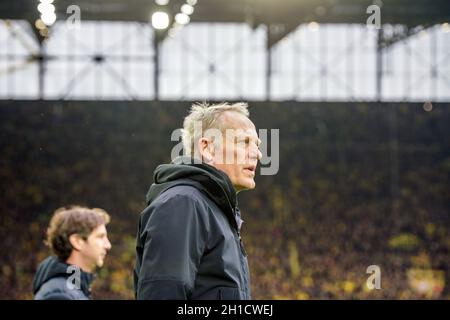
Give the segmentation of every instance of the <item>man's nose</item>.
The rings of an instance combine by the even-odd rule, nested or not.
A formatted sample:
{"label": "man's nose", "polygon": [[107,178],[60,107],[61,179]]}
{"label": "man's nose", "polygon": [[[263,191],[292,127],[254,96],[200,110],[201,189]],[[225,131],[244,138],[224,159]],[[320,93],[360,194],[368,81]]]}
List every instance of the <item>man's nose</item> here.
{"label": "man's nose", "polygon": [[110,250],[112,246],[108,238],[106,238],[105,247],[106,250]]}
{"label": "man's nose", "polygon": [[259,149],[257,145],[255,143],[255,145],[250,147],[249,154],[250,159],[254,160],[258,160],[258,161],[262,158],[262,154]]}
{"label": "man's nose", "polygon": [[262,158],[262,154],[260,150],[259,149],[258,147],[258,160],[259,162]]}

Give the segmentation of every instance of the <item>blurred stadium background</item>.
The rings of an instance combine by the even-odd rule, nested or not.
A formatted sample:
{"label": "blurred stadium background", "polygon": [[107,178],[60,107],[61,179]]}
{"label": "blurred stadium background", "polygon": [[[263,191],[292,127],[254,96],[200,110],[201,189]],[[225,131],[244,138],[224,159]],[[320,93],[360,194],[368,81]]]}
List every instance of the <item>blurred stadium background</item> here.
{"label": "blurred stadium background", "polygon": [[[31,282],[38,263],[49,253],[43,242],[49,217],[56,208],[70,203],[105,208],[113,217],[109,230],[113,248],[94,286],[95,299],[133,299],[132,276],[136,227],[153,170],[160,163],[170,161],[171,131],[180,127],[192,101],[249,101],[251,117],[258,128],[280,129],[280,170],[276,176],[257,176],[257,188],[239,197],[245,221],[243,235],[248,249],[254,299],[450,299],[449,177],[450,173],[450,2],[417,0],[276,0],[17,0],[0,2],[0,299],[31,299]],[[369,290],[366,285],[368,265],[380,265],[382,290]],[[366,25],[370,4],[381,8],[381,29]]]}

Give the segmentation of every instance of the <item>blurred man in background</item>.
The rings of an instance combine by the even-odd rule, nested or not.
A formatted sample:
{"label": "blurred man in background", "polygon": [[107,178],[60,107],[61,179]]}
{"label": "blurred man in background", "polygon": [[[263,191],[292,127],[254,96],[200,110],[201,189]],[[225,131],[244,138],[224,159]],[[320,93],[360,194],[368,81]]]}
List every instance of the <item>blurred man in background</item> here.
{"label": "blurred man in background", "polygon": [[190,113],[184,120],[183,143],[185,157],[174,158],[173,163],[158,166],[154,173],[154,181],[147,195],[147,208],[141,213],[137,237],[137,258],[134,276],[135,292],[137,299],[251,299],[250,282],[247,258],[241,239],[240,230],[242,222],[237,202],[237,192],[255,187],[254,179],[257,163],[261,156],[259,149],[260,142],[254,125],[248,117],[247,103],[230,104],[223,103],[216,105],[198,104],[193,106]]}
{"label": "blurred man in background", "polygon": [[33,282],[33,290],[36,300],[86,300],[91,299],[91,283],[94,278],[93,273],[97,267],[102,267],[107,253],[111,248],[111,244],[108,240],[106,226],[110,220],[110,216],[102,209],[92,209],[75,206],[56,210],[50,222],[47,232],[47,244],[51,249],[55,256],[51,256],[44,260],[39,266]]}

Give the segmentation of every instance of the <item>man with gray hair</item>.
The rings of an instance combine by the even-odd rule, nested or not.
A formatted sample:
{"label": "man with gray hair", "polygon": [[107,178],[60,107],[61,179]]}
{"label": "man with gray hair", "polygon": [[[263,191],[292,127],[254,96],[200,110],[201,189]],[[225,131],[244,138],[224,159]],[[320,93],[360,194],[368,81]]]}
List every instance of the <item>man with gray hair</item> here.
{"label": "man with gray hair", "polygon": [[260,142],[254,125],[248,117],[247,103],[209,105],[204,103],[193,105],[189,114],[184,120],[183,139],[184,157],[179,157],[170,164],[164,164],[157,167],[154,173],[154,181],[147,194],[147,208],[141,213],[137,235],[136,262],[134,273],[135,294],[137,299],[251,299],[249,272],[246,253],[240,235],[242,222],[237,202],[237,192],[255,188],[254,179],[257,163],[261,159]]}

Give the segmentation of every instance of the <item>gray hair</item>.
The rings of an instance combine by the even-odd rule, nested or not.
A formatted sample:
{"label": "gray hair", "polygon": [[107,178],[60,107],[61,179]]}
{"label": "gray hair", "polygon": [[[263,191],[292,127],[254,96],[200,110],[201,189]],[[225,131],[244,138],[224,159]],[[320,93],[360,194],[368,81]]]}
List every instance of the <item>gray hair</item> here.
{"label": "gray hair", "polygon": [[[184,118],[182,139],[185,155],[194,156],[195,145],[202,136],[205,131],[209,129],[215,129],[224,130],[220,119],[224,112],[229,111],[237,112],[248,117],[249,115],[248,107],[247,103],[241,102],[230,104],[226,102],[210,105],[204,102],[202,103],[196,103],[192,105],[189,115]],[[201,122],[202,129],[201,132],[196,132],[194,124]]]}

